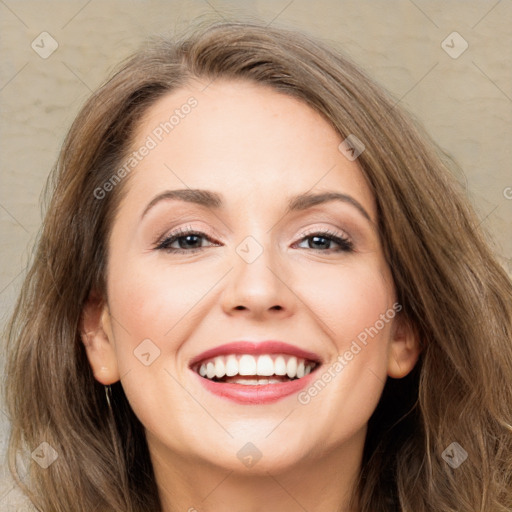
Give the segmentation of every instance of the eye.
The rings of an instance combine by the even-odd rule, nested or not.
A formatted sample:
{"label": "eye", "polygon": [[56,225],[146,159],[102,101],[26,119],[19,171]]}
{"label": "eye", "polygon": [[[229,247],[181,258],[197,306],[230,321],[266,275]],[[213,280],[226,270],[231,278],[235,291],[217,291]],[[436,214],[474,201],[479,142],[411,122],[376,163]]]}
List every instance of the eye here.
{"label": "eye", "polygon": [[183,229],[181,228],[167,235],[163,240],[159,241],[155,247],[156,250],[161,250],[172,253],[194,253],[200,250],[204,247],[201,239],[205,239],[213,241],[209,236],[202,232],[187,228]]}
{"label": "eye", "polygon": [[[205,248],[202,242],[205,240],[212,242],[212,245],[220,245],[209,236],[203,232],[187,228],[184,229],[180,228],[156,243],[154,249],[172,253],[194,253]],[[322,252],[353,252],[353,244],[348,238],[331,231],[325,230],[302,235],[302,237],[298,243],[308,242],[308,247],[300,247]],[[339,248],[335,249],[330,248],[332,243],[336,244]]]}
{"label": "eye", "polygon": [[[318,231],[304,235],[300,242],[307,241],[309,247],[305,247],[315,250],[318,250],[322,252],[353,252],[353,243],[346,237],[330,231],[326,230],[324,231]],[[333,250],[330,246],[333,242],[339,247]]]}

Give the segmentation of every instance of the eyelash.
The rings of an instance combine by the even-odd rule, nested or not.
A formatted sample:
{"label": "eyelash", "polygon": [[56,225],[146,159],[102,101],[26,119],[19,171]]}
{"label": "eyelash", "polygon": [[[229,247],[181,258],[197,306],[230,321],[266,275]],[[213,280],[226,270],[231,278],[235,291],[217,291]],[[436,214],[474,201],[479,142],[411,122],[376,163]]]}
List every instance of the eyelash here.
{"label": "eyelash", "polygon": [[[170,233],[170,234],[162,240],[156,242],[154,249],[176,254],[195,253],[203,249],[203,247],[188,249],[181,249],[171,248],[170,245],[181,238],[192,235],[204,237],[210,241],[213,240],[205,233],[188,228],[182,229],[182,228]],[[339,245],[339,249],[333,251],[332,249],[324,250],[312,249],[310,250],[330,253],[333,252],[337,253],[342,252],[354,252],[353,243],[347,238],[329,230],[324,230],[322,231],[314,231],[310,233],[302,233],[299,242],[315,237],[325,238],[334,242]]]}

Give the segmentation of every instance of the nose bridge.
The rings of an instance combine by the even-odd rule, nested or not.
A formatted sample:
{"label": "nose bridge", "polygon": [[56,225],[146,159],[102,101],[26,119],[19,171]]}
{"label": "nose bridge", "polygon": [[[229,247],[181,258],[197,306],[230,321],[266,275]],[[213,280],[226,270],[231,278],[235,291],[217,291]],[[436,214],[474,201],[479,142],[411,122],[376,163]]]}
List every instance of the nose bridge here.
{"label": "nose bridge", "polygon": [[272,233],[262,228],[254,230],[236,245],[233,255],[233,271],[229,273],[229,283],[228,290],[225,290],[224,307],[230,310],[242,307],[256,313],[262,313],[272,308],[277,309],[289,308],[289,292],[283,281],[283,271],[280,261],[279,249],[273,240]]}
{"label": "nose bridge", "polygon": [[268,294],[269,288],[274,286],[275,274],[270,271],[275,265],[277,258],[276,247],[273,247],[270,234],[261,232],[246,236],[235,248],[236,257],[234,259],[235,272],[237,281],[246,285],[250,285],[255,290],[258,288],[265,288]]}

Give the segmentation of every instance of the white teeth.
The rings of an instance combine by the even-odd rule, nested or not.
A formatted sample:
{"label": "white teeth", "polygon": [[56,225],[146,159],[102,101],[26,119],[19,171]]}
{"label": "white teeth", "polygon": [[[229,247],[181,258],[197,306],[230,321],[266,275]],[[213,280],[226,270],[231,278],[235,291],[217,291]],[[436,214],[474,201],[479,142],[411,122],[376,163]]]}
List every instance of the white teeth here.
{"label": "white teeth", "polygon": [[238,374],[239,367],[238,366],[238,361],[236,357],[237,356],[231,355],[227,357],[226,368],[226,375],[229,376],[234,376]]}
{"label": "white teeth", "polygon": [[257,375],[264,376],[269,376],[274,375],[274,364],[271,357],[268,355],[263,355],[258,358],[257,365]]}
{"label": "white teeth", "polygon": [[207,365],[207,375],[206,373],[207,378],[212,379],[215,375],[215,366],[212,362],[208,362]]}
{"label": "white teeth", "polygon": [[[219,356],[202,363],[197,370],[201,376],[209,379],[240,376],[268,377],[277,376],[286,376],[290,379],[301,378],[308,374],[315,368],[316,364],[312,362],[294,356],[282,355],[273,355],[265,354],[258,356],[244,354],[239,356],[232,354],[227,356]],[[232,382],[241,383],[249,385],[259,385],[271,383],[282,383],[283,379],[268,379],[260,378],[258,379],[242,379],[232,380]]]}
{"label": "white teeth", "polygon": [[274,364],[274,370],[276,375],[282,376],[286,375],[287,371],[287,367],[286,362],[283,356],[278,356],[275,361]]}
{"label": "white teeth", "polygon": [[294,357],[292,357],[288,360],[287,365],[287,374],[289,378],[293,378],[296,376],[297,372],[297,359]]}
{"label": "white teeth", "polygon": [[255,358],[251,355],[242,355],[239,361],[239,368],[238,373],[243,376],[252,375],[257,375],[257,364]]}
{"label": "white teeth", "polygon": [[222,358],[216,358],[215,363],[215,375],[217,378],[221,378],[225,376],[226,374],[226,370],[224,362]]}
{"label": "white teeth", "polygon": [[305,366],[304,361],[300,361],[297,368],[297,377],[300,378],[304,377],[305,373]]}
{"label": "white teeth", "polygon": [[241,379],[236,383],[247,385],[256,385],[258,384],[258,380],[256,379],[249,379],[243,380],[245,379]]}
{"label": "white teeth", "polygon": [[278,379],[266,379],[262,378],[264,379],[236,379],[230,382],[237,384],[248,385],[264,385],[269,384],[282,383],[282,381]]}

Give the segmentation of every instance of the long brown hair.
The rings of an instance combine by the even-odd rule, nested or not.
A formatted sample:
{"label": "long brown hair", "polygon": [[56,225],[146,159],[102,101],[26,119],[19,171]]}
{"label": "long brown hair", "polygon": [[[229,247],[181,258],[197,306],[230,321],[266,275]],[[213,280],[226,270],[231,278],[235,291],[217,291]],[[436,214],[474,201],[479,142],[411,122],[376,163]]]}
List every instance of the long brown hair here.
{"label": "long brown hair", "polygon": [[[357,492],[362,512],[504,512],[512,510],[512,283],[491,252],[474,213],[438,149],[390,97],[347,58],[300,33],[251,23],[222,22],[199,27],[179,40],[154,39],[126,62],[86,103],[73,124],[62,148],[50,185],[52,195],[34,256],[7,332],[8,350],[6,401],[12,424],[8,462],[15,478],[40,510],[56,512],[108,511],[155,512],[161,507],[142,425],[129,406],[120,383],[113,385],[112,414],[106,403],[104,389],[94,378],[80,337],[82,307],[94,291],[104,296],[108,236],[126,179],[100,199],[95,194],[123,165],[141,115],[162,96],[185,85],[196,76],[207,82],[220,78],[254,81],[301,100],[323,115],[344,139],[352,133],[367,146],[358,160],[376,199],[380,235],[403,314],[416,327],[423,351],[415,368],[405,379],[388,379],[378,406],[370,420]],[[59,456],[46,470],[32,463],[25,483],[17,473],[15,455],[39,446],[44,440]],[[457,469],[447,463],[446,451],[463,448],[468,457]]]}

